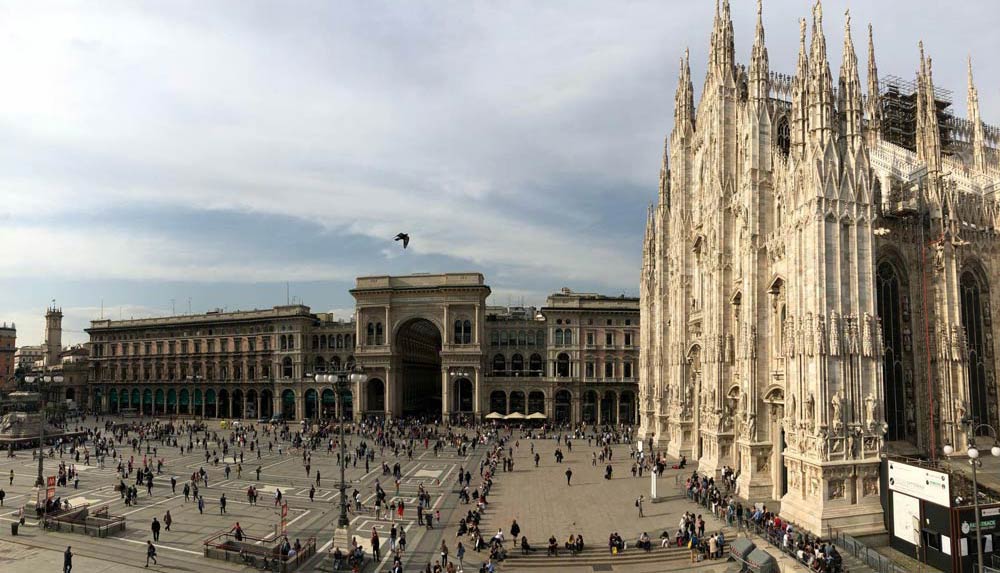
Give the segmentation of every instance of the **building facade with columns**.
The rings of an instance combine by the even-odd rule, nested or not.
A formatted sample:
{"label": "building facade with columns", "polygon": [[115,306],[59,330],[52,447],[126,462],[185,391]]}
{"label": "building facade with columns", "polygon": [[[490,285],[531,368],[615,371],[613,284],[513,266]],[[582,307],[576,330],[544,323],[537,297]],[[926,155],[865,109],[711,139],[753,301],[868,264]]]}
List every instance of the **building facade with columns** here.
{"label": "building facade with columns", "polygon": [[[425,416],[430,419],[477,419],[491,412],[545,415],[545,419],[563,424],[582,423],[631,424],[637,422],[638,299],[575,292],[565,289],[549,297],[542,309],[496,307],[486,304],[491,290],[478,272],[360,277],[351,292],[356,302],[354,320],[341,321],[298,304],[267,309],[122,320],[93,320],[89,332],[89,389],[72,395],[85,407],[104,412],[237,418],[268,418],[279,414],[290,421],[338,416]],[[315,374],[337,371],[355,364],[362,366],[369,378],[339,404],[332,385],[316,382]]]}
{"label": "building facade with columns", "polygon": [[657,203],[648,210],[641,280],[642,355],[640,393],[641,433],[672,453],[696,458],[709,474],[725,465],[739,468],[739,492],[750,499],[780,499],[782,515],[818,533],[882,531],[878,470],[882,453],[938,455],[945,442],[964,450],[963,416],[996,425],[998,408],[993,341],[998,332],[990,314],[1000,294],[998,129],[982,122],[970,64],[966,119],[952,113],[951,92],[934,86],[931,59],[919,47],[919,71],[915,80],[879,76],[870,25],[866,84],[861,84],[849,13],[846,18],[839,75],[830,75],[821,4],[814,5],[811,21],[801,20],[797,69],[791,76],[770,71],[760,4],[748,65],[737,64],[728,1],[714,18],[702,97],[696,106],[688,57],[682,56],[672,132],[666,140]]}

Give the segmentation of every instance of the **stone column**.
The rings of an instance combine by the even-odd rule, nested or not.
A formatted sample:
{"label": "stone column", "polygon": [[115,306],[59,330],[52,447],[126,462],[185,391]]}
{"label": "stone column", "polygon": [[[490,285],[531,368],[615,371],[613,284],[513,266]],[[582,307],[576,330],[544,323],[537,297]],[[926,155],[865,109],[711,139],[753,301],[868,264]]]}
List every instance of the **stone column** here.
{"label": "stone column", "polygon": [[450,386],[451,382],[449,372],[447,366],[442,366],[441,372],[442,374],[442,392],[441,396],[442,408],[442,421],[446,422],[450,420],[451,406],[450,401]]}
{"label": "stone column", "polygon": [[474,413],[477,421],[479,420],[482,412],[480,386],[481,384],[480,371],[479,367],[475,367],[472,372],[473,378],[473,403]]}
{"label": "stone column", "polygon": [[385,390],[384,407],[384,414],[386,419],[391,418],[395,409],[395,404],[396,396],[394,374],[391,368],[387,366],[385,369],[385,375],[384,386]]}

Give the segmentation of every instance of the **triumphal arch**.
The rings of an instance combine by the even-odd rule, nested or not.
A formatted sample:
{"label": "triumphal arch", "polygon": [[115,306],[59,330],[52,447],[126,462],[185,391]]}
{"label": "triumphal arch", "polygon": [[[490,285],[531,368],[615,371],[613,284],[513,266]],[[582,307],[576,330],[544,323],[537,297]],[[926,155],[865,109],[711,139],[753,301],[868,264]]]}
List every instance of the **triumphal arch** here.
{"label": "triumphal arch", "polygon": [[357,278],[355,288],[350,291],[356,302],[356,359],[368,374],[368,379],[361,387],[353,388],[360,414],[383,416],[425,416],[433,420],[481,415],[482,349],[486,304],[490,291],[481,273],[447,273],[398,276],[370,276]]}

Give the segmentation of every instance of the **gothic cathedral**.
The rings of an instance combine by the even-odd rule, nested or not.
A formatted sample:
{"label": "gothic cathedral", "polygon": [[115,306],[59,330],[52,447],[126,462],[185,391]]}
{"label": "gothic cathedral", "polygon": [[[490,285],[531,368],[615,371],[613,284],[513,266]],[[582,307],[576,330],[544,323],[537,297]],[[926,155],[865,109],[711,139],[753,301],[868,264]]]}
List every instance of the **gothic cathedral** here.
{"label": "gothic cathedral", "polygon": [[849,14],[845,23],[843,57],[835,83],[828,60],[821,5],[814,6],[810,25],[801,21],[797,68],[793,77],[770,71],[760,7],[748,66],[736,64],[729,1],[716,9],[703,91],[696,107],[687,54],[681,59],[672,130],[665,144],[658,199],[648,212],[641,281],[640,433],[673,455],[697,459],[701,470],[711,474],[726,464],[739,470],[739,496],[755,501],[779,498],[783,516],[823,536],[833,529],[858,533],[883,530],[878,463],[885,453],[938,455],[946,442],[964,450],[964,418],[996,425],[998,408],[991,312],[1000,291],[1000,192],[1000,129],[982,123],[970,63],[966,120],[952,114],[950,91],[934,87],[931,59],[920,48],[919,72],[914,80],[878,75],[869,25],[866,90],[861,85]]}

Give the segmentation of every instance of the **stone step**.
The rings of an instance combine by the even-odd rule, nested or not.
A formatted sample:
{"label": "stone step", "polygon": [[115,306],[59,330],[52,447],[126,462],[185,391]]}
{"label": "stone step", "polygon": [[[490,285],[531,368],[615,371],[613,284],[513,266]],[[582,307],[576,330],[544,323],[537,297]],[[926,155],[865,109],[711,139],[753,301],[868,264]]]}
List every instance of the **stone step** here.
{"label": "stone step", "polygon": [[507,561],[511,566],[522,567],[547,567],[582,566],[611,563],[616,564],[686,561],[690,563],[690,553],[688,549],[675,547],[665,548],[655,547],[649,552],[631,548],[620,554],[613,555],[603,548],[588,548],[576,556],[561,551],[559,556],[549,556],[541,550],[533,554],[525,556],[518,553],[509,555]]}

